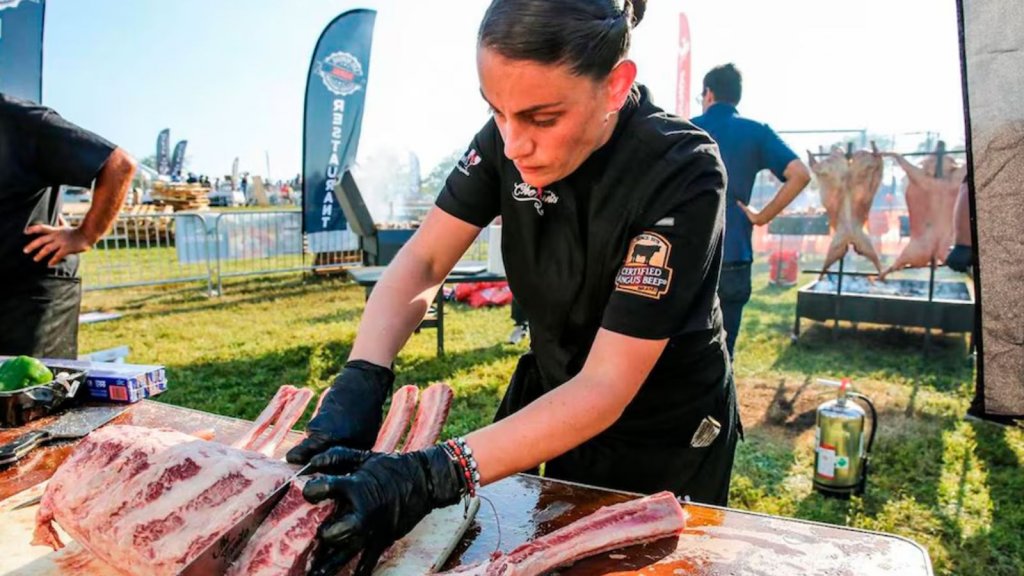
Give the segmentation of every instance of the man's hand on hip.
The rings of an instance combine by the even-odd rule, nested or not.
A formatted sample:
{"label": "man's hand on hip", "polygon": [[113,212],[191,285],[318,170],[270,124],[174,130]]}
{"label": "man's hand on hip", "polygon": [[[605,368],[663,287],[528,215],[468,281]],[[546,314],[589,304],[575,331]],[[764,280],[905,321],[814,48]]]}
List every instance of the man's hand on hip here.
{"label": "man's hand on hip", "polygon": [[93,242],[78,228],[65,225],[61,219],[58,226],[53,226],[42,224],[36,224],[25,229],[25,234],[29,236],[36,236],[24,247],[24,253],[31,254],[34,261],[40,262],[48,259],[48,266],[54,267],[67,256],[84,252],[92,248]]}
{"label": "man's hand on hip", "polygon": [[752,224],[756,226],[760,226],[768,223],[768,222],[763,213],[755,210],[751,208],[746,204],[741,201],[737,200],[737,204],[744,212]]}

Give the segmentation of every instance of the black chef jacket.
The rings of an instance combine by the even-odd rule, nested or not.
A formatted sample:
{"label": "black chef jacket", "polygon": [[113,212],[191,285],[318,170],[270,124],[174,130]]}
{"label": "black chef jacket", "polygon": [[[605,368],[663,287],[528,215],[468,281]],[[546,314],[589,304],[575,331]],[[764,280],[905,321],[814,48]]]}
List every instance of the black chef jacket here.
{"label": "black chef jacket", "polygon": [[[524,183],[513,163],[504,156],[502,139],[493,120],[485,125],[449,177],[436,203],[443,211],[480,228],[502,216],[502,256],[511,289],[529,318],[532,352],[522,359],[497,417],[507,416],[581,371],[599,328],[639,338],[669,339],[668,345],[634,400],[611,428],[566,456],[574,462],[564,467],[549,461],[546,472],[561,468],[560,477],[616,488],[649,491],[667,488],[691,494],[692,474],[707,458],[689,447],[699,421],[710,415],[724,425],[715,447],[729,443],[726,476],[731,467],[736,425],[735,400],[716,293],[722,256],[725,172],[715,144],[704,132],[654,106],[645,88],[637,85],[634,96],[620,112],[613,136],[571,175],[541,190]],[[631,470],[626,478],[620,457],[635,459],[644,470]],[[720,489],[704,501],[721,501]],[[666,459],[675,457],[676,466],[664,464]]]}
{"label": "black chef jacket", "polygon": [[76,277],[78,257],[73,254],[54,267],[48,267],[46,260],[37,264],[23,249],[33,239],[24,233],[25,228],[34,224],[56,225],[61,208],[60,185],[89,186],[115,148],[111,143],[66,121],[54,111],[30,102],[0,94],[0,329],[0,354],[25,354],[54,357],[75,357],[77,345],[77,318],[80,301],[80,286]]}

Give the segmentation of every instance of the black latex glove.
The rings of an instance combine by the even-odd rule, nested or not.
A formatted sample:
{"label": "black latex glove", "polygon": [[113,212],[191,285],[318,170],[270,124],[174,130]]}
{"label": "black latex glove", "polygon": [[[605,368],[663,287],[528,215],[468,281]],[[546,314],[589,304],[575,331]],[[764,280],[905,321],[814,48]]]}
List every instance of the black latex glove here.
{"label": "black latex glove", "polygon": [[420,451],[403,454],[382,454],[337,447],[310,459],[310,471],[327,474],[308,481],[302,493],[311,504],[334,498],[337,510],[318,528],[319,541],[309,576],[334,576],[361,551],[361,555],[354,576],[370,576],[382,553],[396,541],[408,533],[433,509],[456,504],[468,489],[458,464],[454,463],[439,445]]}
{"label": "black latex glove", "polygon": [[952,248],[946,258],[946,265],[953,270],[963,273],[967,273],[968,269],[973,265],[973,253],[971,247],[959,244],[955,244]]}
{"label": "black latex glove", "polygon": [[383,405],[391,390],[395,375],[390,369],[360,360],[346,362],[342,371],[336,378],[322,404],[320,411],[307,425],[307,438],[288,452],[286,456],[287,461],[294,464],[305,464],[315,455],[335,446],[343,446],[366,450],[373,447],[381,425]]}

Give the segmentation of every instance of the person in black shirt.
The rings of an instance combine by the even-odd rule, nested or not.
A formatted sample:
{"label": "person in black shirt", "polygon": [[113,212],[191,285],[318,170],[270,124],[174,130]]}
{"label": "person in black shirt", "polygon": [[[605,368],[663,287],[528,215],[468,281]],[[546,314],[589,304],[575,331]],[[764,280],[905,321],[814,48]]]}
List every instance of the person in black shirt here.
{"label": "person in black shirt", "polygon": [[[477,56],[481,93],[494,115],[476,136],[450,176],[422,226],[387,269],[368,302],[349,360],[308,427],[308,438],[288,453],[288,460],[326,474],[309,481],[303,493],[312,502],[335,498],[340,512],[321,526],[315,574],[328,574],[362,549],[358,573],[369,574],[381,552],[434,508],[451,504],[480,485],[544,465],[548,477],[637,492],[669,490],[701,502],[725,505],[739,428],[738,410],[716,291],[722,258],[725,172],[717,147],[706,133],[653,105],[647,89],[635,83],[636,66],[627,56],[631,31],[644,13],[642,0],[494,0],[480,27]],[[521,358],[493,424],[462,438],[411,454],[385,455],[367,452],[379,430],[383,403],[393,384],[392,361],[419,322],[442,281],[481,230],[499,215],[503,220],[502,255],[510,287],[528,317],[532,350]]]}
{"label": "person in black shirt", "polygon": [[[77,359],[78,317],[81,299],[81,286],[77,277],[78,253],[89,250],[109,229],[120,209],[136,166],[129,155],[102,138],[67,121],[50,109],[0,93],[0,279],[0,354]],[[61,203],[59,187],[63,185],[88,187],[96,180],[90,208],[78,227],[67,226],[60,217]]]}

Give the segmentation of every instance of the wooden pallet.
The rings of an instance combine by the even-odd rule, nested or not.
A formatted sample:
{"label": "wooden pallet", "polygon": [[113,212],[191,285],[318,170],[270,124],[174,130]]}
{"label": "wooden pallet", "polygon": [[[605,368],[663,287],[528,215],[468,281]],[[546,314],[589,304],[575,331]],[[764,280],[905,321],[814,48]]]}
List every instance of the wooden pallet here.
{"label": "wooden pallet", "polygon": [[152,198],[155,204],[171,206],[174,211],[191,210],[198,210],[208,208],[210,204],[209,199],[210,189],[196,184],[189,184],[156,182],[153,189]]}
{"label": "wooden pallet", "polygon": [[[170,244],[174,238],[174,226],[173,207],[169,205],[136,204],[124,207],[108,233],[103,237],[106,242],[126,241],[135,243],[164,244]],[[76,226],[80,225],[85,215],[85,211],[63,211],[62,216],[66,224]],[[138,218],[133,216],[147,216],[144,218]]]}
{"label": "wooden pallet", "polygon": [[170,242],[174,239],[173,222],[174,218],[170,214],[175,210],[169,205],[158,206],[157,205],[134,205],[122,211],[122,215],[131,216],[148,216],[144,218],[121,218],[116,226],[116,232],[131,242]]}
{"label": "wooden pallet", "polygon": [[348,251],[346,252],[332,252],[316,253],[314,256],[314,263],[313,274],[320,276],[328,276],[343,275],[347,274],[348,268],[357,267],[362,265],[361,252],[357,251]]}

